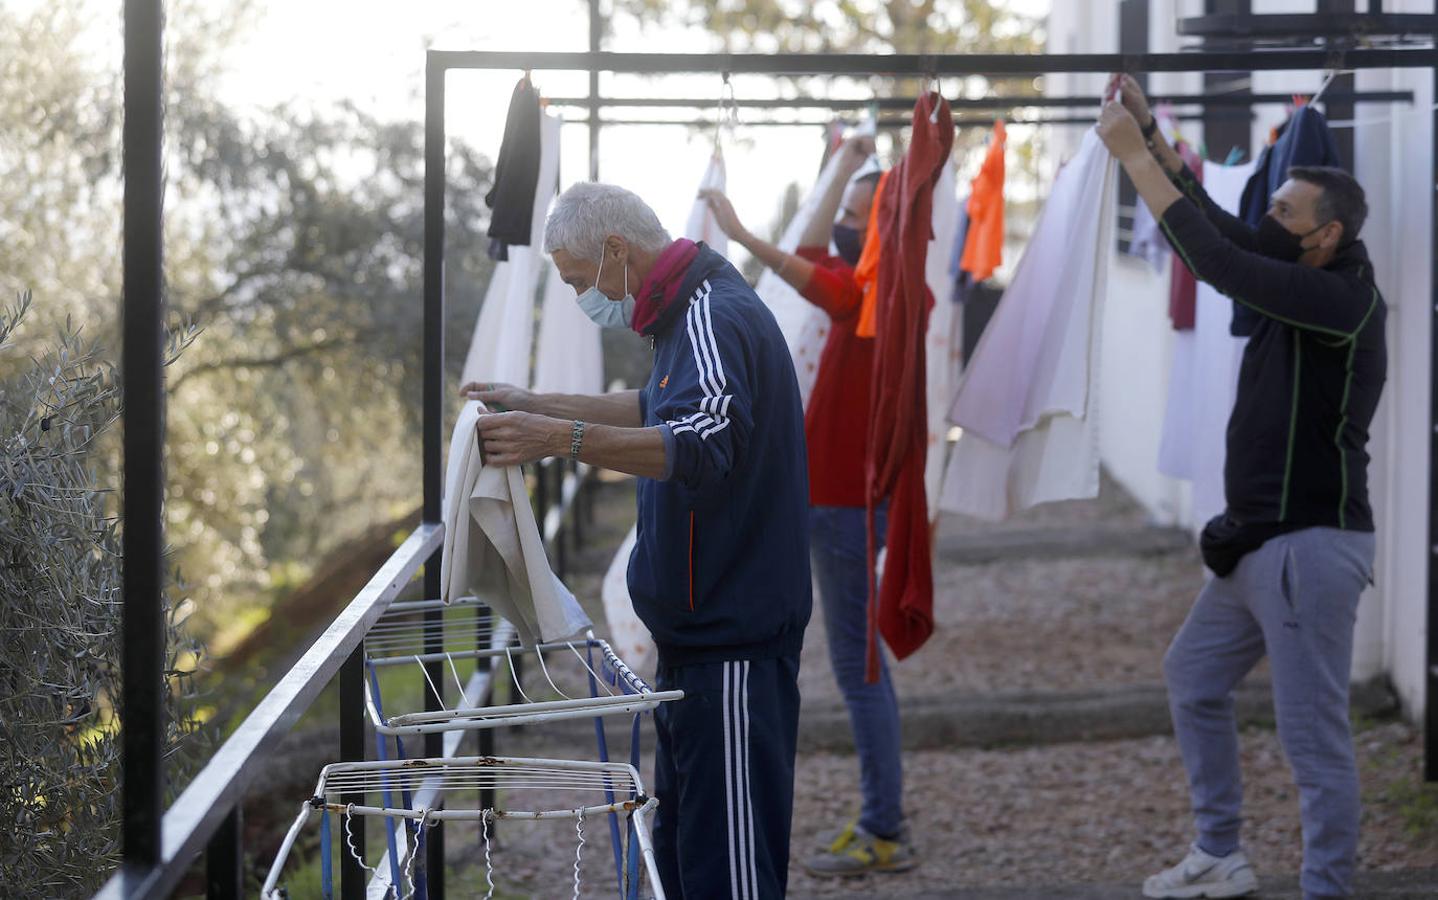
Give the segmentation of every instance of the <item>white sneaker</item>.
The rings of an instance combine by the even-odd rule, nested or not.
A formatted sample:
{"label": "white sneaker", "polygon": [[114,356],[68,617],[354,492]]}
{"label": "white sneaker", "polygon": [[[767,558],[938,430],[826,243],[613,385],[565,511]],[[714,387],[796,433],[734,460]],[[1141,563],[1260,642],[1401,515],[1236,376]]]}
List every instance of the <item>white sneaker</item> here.
{"label": "white sneaker", "polygon": [[1258,879],[1243,851],[1237,850],[1225,857],[1216,857],[1203,852],[1195,843],[1185,859],[1177,865],[1145,880],[1143,887],[1143,896],[1163,900],[1185,900],[1189,898],[1233,898],[1246,896],[1258,890]]}

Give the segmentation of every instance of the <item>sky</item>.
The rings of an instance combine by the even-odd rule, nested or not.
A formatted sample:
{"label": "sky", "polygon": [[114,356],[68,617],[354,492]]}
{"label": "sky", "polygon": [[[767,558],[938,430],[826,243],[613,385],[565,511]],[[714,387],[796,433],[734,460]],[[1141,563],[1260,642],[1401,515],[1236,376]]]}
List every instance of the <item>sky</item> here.
{"label": "sky", "polygon": [[[229,67],[221,98],[238,105],[271,106],[282,103],[350,101],[384,119],[423,118],[422,82],[424,49],[580,51],[588,48],[587,0],[428,0],[406,3],[375,0],[270,0],[246,40],[225,54]],[[599,177],[635,190],[649,202],[672,233],[680,234],[714,144],[714,133],[673,126],[613,126],[601,131]],[[756,233],[767,234],[787,185],[797,181],[805,191],[816,174],[822,148],[819,128],[744,128],[742,114],[738,130],[724,145],[730,197],[747,226]],[[453,72],[448,76],[446,116],[449,132],[493,159],[498,153],[508,101],[519,72]],[[655,52],[704,52],[714,50],[715,38],[701,29],[647,29],[626,18],[619,21],[604,49]],[[599,87],[604,96],[720,97],[720,76],[667,76],[656,78],[602,74]],[[563,128],[560,180],[564,186],[587,177],[587,127],[577,123]],[[533,75],[543,96],[583,96],[587,91],[587,74],[544,71]],[[776,83],[767,77],[734,77],[733,86],[738,97],[776,96]],[[836,96],[868,97],[864,84],[837,79],[827,87]],[[1013,8],[1040,16],[1048,11],[1049,0],[1008,0]],[[610,110],[607,117],[653,118],[668,115],[668,110]],[[572,109],[566,116],[581,121],[584,113]],[[735,262],[743,264],[743,251],[734,251]]]}

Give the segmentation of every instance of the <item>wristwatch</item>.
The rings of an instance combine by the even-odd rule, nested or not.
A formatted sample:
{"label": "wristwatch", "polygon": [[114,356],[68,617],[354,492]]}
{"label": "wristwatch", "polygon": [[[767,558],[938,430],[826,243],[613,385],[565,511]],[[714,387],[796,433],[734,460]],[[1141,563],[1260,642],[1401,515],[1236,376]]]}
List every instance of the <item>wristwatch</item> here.
{"label": "wristwatch", "polygon": [[1146,140],[1151,140],[1158,129],[1158,123],[1156,117],[1151,114],[1148,124],[1141,127],[1141,133]]}

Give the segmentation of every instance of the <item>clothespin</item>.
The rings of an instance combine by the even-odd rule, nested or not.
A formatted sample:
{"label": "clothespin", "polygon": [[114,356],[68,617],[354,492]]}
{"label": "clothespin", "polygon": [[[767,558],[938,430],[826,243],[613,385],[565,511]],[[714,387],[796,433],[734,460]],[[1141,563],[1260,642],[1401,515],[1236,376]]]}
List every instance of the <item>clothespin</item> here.
{"label": "clothespin", "polygon": [[1229,167],[1235,165],[1244,157],[1244,150],[1236,145],[1230,148],[1230,150],[1225,160],[1224,165]]}
{"label": "clothespin", "polygon": [[930,73],[926,93],[933,93],[931,112],[929,118],[931,124],[937,124],[938,116],[939,100],[941,96],[940,83],[936,73]]}

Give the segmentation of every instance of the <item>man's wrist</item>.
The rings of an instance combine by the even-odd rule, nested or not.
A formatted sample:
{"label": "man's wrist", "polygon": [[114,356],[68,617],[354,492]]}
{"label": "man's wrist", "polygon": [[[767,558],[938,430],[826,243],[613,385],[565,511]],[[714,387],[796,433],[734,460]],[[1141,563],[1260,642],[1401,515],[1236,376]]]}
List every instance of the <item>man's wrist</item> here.
{"label": "man's wrist", "polygon": [[546,442],[547,456],[564,459],[569,458],[571,451],[573,421],[564,419],[548,418],[548,436]]}
{"label": "man's wrist", "polygon": [[1130,151],[1120,158],[1120,162],[1131,175],[1150,165],[1158,165],[1157,161],[1146,146],[1140,150]]}

